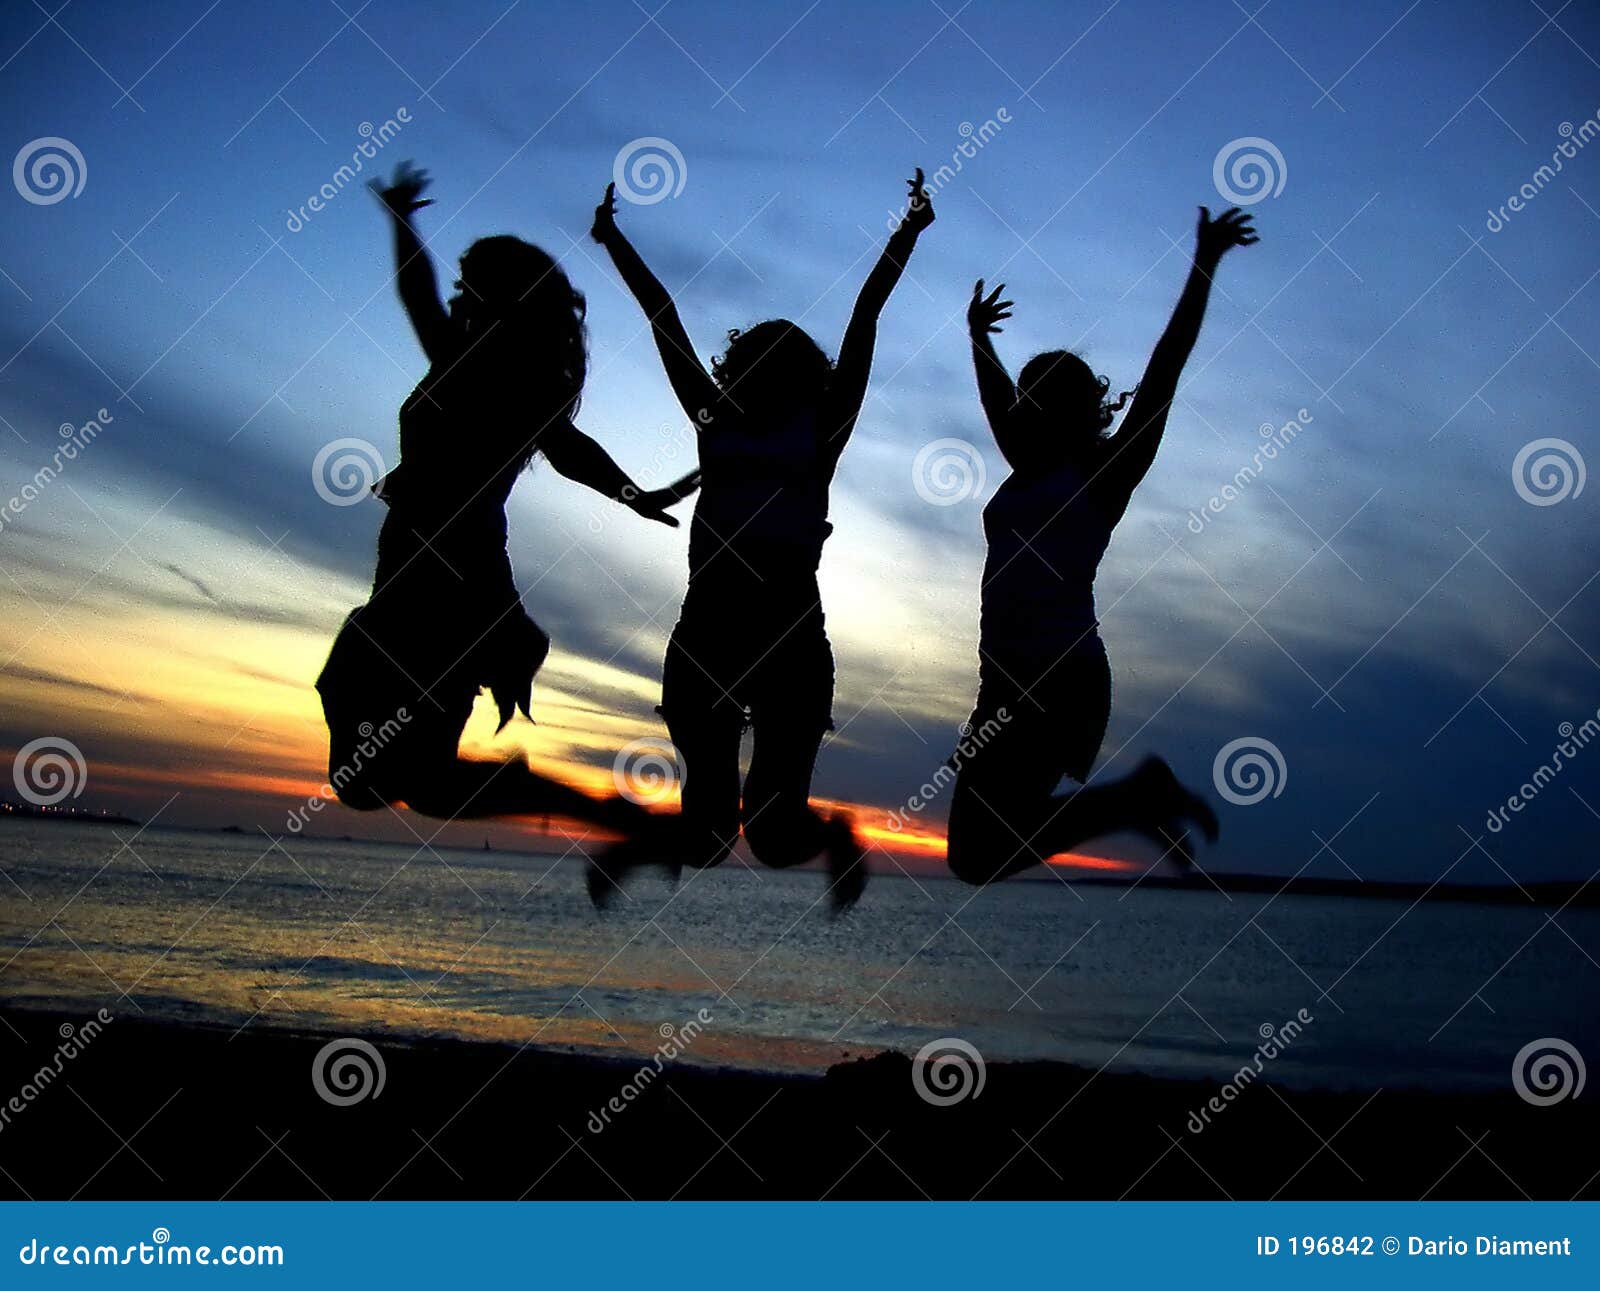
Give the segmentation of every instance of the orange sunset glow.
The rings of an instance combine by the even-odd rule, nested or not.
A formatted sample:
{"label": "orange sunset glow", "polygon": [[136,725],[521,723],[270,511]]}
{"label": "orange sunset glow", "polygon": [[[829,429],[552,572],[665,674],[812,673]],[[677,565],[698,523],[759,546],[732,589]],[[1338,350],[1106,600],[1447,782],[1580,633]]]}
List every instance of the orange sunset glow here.
{"label": "orange sunset glow", "polygon": [[[326,634],[304,625],[245,623],[233,618],[227,602],[157,609],[124,605],[116,650],[100,641],[107,593],[92,586],[79,600],[53,610],[21,599],[0,628],[0,645],[15,661],[0,678],[0,705],[34,708],[42,728],[69,733],[89,761],[89,780],[80,804],[167,823],[238,824],[284,833],[291,812],[314,800],[327,800],[304,824],[307,832],[479,846],[485,837],[513,847],[598,837],[591,828],[541,820],[446,824],[401,814],[351,812],[329,798],[326,785],[326,730],[313,684],[339,616],[337,600],[325,599]],[[632,740],[665,738],[651,707],[659,693],[656,679],[601,662],[564,655],[557,649],[535,687],[535,723],[520,717],[495,737],[492,706],[482,698],[462,744],[467,755],[495,759],[524,753],[534,767],[595,795],[618,791],[612,764],[618,749]],[[819,807],[850,810],[879,865],[932,870],[944,857],[945,837],[936,812],[889,827],[892,804],[819,797]],[[1146,867],[1138,862],[1074,853],[1053,860],[1064,869],[1133,874]],[[251,580],[286,571],[270,552],[233,554]],[[675,806],[677,793],[669,787],[659,805]],[[353,604],[361,590],[352,585],[346,595]]]}

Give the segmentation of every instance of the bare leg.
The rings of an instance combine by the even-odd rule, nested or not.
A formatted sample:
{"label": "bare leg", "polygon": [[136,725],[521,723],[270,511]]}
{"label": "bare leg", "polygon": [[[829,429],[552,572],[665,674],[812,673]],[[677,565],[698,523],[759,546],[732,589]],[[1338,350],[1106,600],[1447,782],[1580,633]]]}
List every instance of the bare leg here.
{"label": "bare leg", "polygon": [[684,865],[700,870],[722,863],[739,837],[739,753],[743,722],[739,714],[720,709],[686,715],[675,708],[675,717],[668,720],[668,729],[682,769],[682,807],[679,815],[654,818],[654,827],[612,847],[592,860],[587,876],[589,894],[596,907],[604,907],[620,887],[629,872],[644,866],[664,865],[675,877]]}
{"label": "bare leg", "polygon": [[683,832],[681,862],[693,868],[706,868],[722,863],[739,837],[740,776],[739,755],[743,732],[743,716],[721,707],[706,711],[683,714],[674,710],[666,725],[683,767],[682,806]]}
{"label": "bare leg", "polygon": [[1205,801],[1181,785],[1161,758],[1149,758],[1133,773],[1116,782],[1052,796],[1042,810],[1015,803],[995,781],[980,785],[963,770],[953,796],[949,832],[949,863],[953,873],[964,881],[981,885],[1008,878],[1097,837],[1120,832],[1137,832],[1176,852],[1181,865],[1189,859],[1185,837],[1188,824],[1198,825],[1211,842],[1217,837],[1217,819]]}
{"label": "bare leg", "polygon": [[781,713],[757,718],[751,766],[744,788],[742,813],[745,839],[759,861],[775,868],[789,868],[827,853],[830,878],[829,893],[836,913],[856,903],[865,887],[867,874],[850,818],[841,812],[826,819],[809,805],[812,775],[825,728],[814,720],[797,720]]}
{"label": "bare leg", "polygon": [[758,861],[775,868],[788,868],[810,860],[820,854],[828,843],[826,821],[809,806],[811,781],[824,730],[811,725],[808,730],[780,716],[758,718],[755,724],[751,765],[743,792],[742,817],[745,838]]}
{"label": "bare leg", "polygon": [[457,753],[460,737],[471,712],[470,700],[452,709],[423,700],[401,733],[385,743],[356,736],[373,728],[370,722],[359,727],[343,714],[330,714],[330,783],[346,805],[369,811],[400,801],[418,813],[446,820],[509,816],[560,815],[628,834],[648,824],[652,817],[640,807],[619,797],[593,797],[557,780],[536,773],[521,759],[497,762],[463,759]]}
{"label": "bare leg", "polygon": [[[1086,793],[1097,792],[1087,788],[1057,800],[1060,804],[1040,833],[1041,844],[1050,856],[1066,851],[1112,827],[1139,833],[1163,849],[1162,859],[1170,859],[1184,871],[1194,865],[1188,827],[1198,825],[1209,842],[1216,842],[1219,827],[1214,813],[1205,800],[1182,785],[1162,758],[1151,755],[1132,774],[1100,791],[1100,796],[1074,812],[1072,804]],[[1109,799],[1104,796],[1106,789],[1114,794]]]}
{"label": "bare leg", "polygon": [[558,815],[584,821],[617,832],[630,833],[650,824],[650,813],[622,797],[592,797],[557,780],[538,774],[521,761],[489,762],[455,758],[446,763],[415,767],[407,778],[411,787],[399,795],[414,812],[445,819],[471,819],[500,816]]}

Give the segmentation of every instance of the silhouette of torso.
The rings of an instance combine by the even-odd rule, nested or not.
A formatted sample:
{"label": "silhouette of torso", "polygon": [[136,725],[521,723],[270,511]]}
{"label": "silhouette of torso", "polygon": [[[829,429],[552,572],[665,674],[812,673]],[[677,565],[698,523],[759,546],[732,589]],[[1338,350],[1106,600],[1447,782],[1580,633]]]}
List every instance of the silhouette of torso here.
{"label": "silhouette of torso", "polygon": [[535,436],[544,422],[538,403],[507,380],[508,366],[481,346],[479,352],[436,364],[406,400],[400,412],[401,461],[375,490],[389,508],[380,532],[373,593],[366,609],[370,634],[411,683],[427,688],[431,695],[461,694],[466,704],[481,685],[492,689],[503,725],[518,705],[526,708],[534,675],[548,650],[548,640],[522,609],[507,551],[506,501],[524,463],[517,435]]}
{"label": "silhouette of torso", "polygon": [[1099,648],[1093,588],[1096,571],[1109,543],[1112,527],[1081,468],[1070,464],[1036,475],[1010,474],[985,507],[983,517],[987,548],[982,590],[980,632],[982,653],[1020,680],[1024,673],[1039,673],[1065,654],[1087,653]]}
{"label": "silhouette of torso", "polygon": [[766,582],[769,574],[781,580],[784,574],[815,574],[831,527],[826,518],[832,465],[821,450],[814,409],[798,409],[782,420],[753,428],[743,419],[719,419],[700,431],[701,487],[691,526],[689,560],[691,583],[709,573],[730,578]]}
{"label": "silhouette of torso", "polygon": [[485,570],[484,561],[504,552],[507,536],[505,506],[520,467],[518,461],[492,461],[492,454],[505,451],[485,447],[502,437],[483,433],[483,427],[503,426],[506,415],[525,423],[529,413],[506,408],[508,401],[475,385],[468,359],[442,372],[432,368],[404,402],[399,417],[401,461],[380,483],[377,495],[390,507],[380,534],[374,594],[458,592],[471,596],[509,580],[509,568]]}

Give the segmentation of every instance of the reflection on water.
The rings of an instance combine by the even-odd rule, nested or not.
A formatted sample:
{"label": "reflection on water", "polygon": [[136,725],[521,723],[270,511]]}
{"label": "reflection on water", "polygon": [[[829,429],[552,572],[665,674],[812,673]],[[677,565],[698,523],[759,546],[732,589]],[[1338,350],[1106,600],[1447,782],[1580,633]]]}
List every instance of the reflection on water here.
{"label": "reflection on water", "polygon": [[960,1035],[991,1060],[1044,1058],[1222,1081],[1252,1055],[1264,1031],[1306,1009],[1314,1019],[1272,1068],[1278,1081],[1326,1085],[1505,1086],[1513,1055],[1530,1039],[1554,1034],[1594,1053],[1600,927],[1595,910],[1566,911],[1550,926],[1544,910],[1325,898],[1267,898],[1016,883],[981,892],[946,880],[879,876],[852,917],[828,919],[819,875],[724,868],[668,884],[644,879],[603,916],[588,907],[578,864],[545,856],[423,850],[397,846],[150,829],[124,848],[132,830],[12,822],[0,826],[0,866],[10,878],[0,899],[0,996],[10,1002],[263,1025],[450,1035],[644,1056],[703,1007],[712,1017],[685,1060],[779,1070],[817,1070],[843,1058]]}

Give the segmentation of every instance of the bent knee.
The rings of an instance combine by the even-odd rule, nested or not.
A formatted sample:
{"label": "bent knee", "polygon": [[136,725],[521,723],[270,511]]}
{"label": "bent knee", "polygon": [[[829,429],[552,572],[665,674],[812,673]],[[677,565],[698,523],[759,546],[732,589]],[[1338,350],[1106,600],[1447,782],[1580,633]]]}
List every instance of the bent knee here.
{"label": "bent knee", "polygon": [[954,877],[974,886],[987,886],[1005,871],[1018,839],[1015,828],[993,804],[996,798],[985,798],[968,792],[966,785],[958,784],[952,803],[947,830],[947,865]]}
{"label": "bent knee", "polygon": [[727,836],[714,832],[696,832],[686,841],[681,860],[686,867],[694,869],[705,869],[714,867],[722,863],[732,851],[736,836]]}
{"label": "bent knee", "polygon": [[390,799],[386,798],[381,791],[370,783],[363,782],[332,786],[339,803],[343,806],[360,811],[375,811],[389,805]]}
{"label": "bent knee", "polygon": [[708,869],[721,864],[732,851],[739,837],[737,803],[729,810],[707,811],[697,799],[694,810],[684,810],[671,827],[672,849],[678,862],[687,868]]}
{"label": "bent knee", "polygon": [[807,806],[786,811],[774,806],[763,812],[753,814],[744,826],[744,837],[752,853],[762,864],[775,868],[787,868],[811,860],[823,850],[825,843],[821,819]]}
{"label": "bent knee", "polygon": [[353,772],[350,760],[341,760],[336,756],[330,758],[326,788],[331,789],[340,804],[346,807],[362,811],[372,811],[386,806],[391,799],[386,796],[373,775]]}
{"label": "bent knee", "polygon": [[949,834],[947,849],[947,864],[953,876],[966,883],[976,886],[985,886],[993,879],[995,870],[993,849],[975,845],[963,835],[953,831]]}

